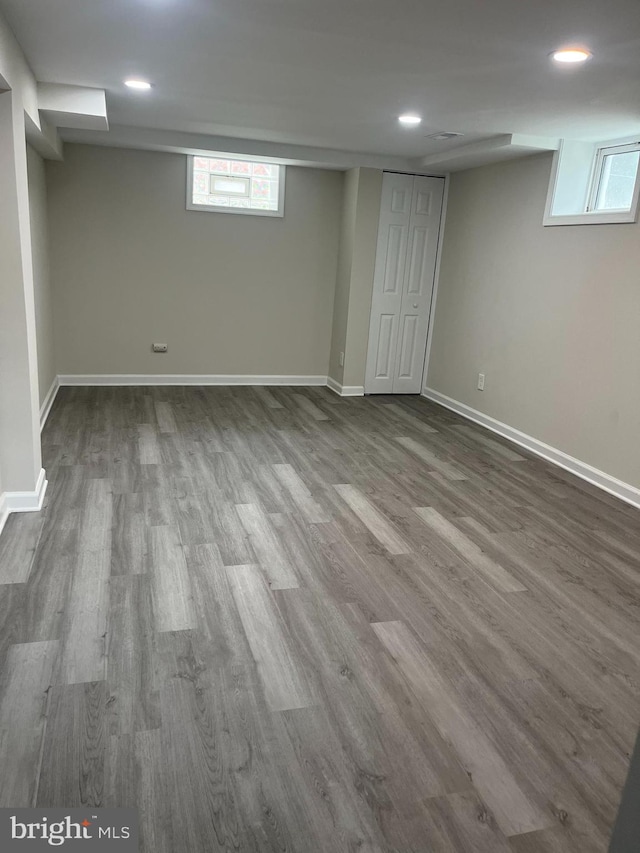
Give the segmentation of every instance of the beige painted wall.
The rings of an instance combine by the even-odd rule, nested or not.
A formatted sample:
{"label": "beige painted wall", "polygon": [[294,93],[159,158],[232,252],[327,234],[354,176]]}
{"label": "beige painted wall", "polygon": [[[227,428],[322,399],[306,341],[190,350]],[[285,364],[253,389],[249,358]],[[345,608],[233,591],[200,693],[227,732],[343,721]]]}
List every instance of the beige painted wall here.
{"label": "beige painted wall", "polygon": [[[636,487],[640,487],[640,252],[640,224],[542,227],[542,219],[551,165],[550,154],[457,173],[451,179],[434,333],[428,377],[428,386],[530,435]],[[486,373],[486,391],[476,390],[478,372]]]}
{"label": "beige painted wall", "polygon": [[41,470],[41,458],[35,317],[25,137],[27,120],[37,130],[40,120],[37,104],[36,80],[9,26],[0,13],[0,89],[11,90],[0,93],[0,270],[0,468],[2,479],[1,489],[10,492],[34,492]]}
{"label": "beige painted wall", "polygon": [[[383,175],[382,171],[369,168],[357,168],[349,171],[345,177],[340,248],[333,323],[333,335],[331,349],[330,376],[345,386],[363,387],[365,374],[378,227]],[[344,368],[339,365],[339,356],[341,351],[345,353]]]}
{"label": "beige painted wall", "polygon": [[[51,259],[57,368],[59,374],[225,374],[326,375],[328,370],[342,200],[343,175],[339,172],[287,167],[285,219],[186,211],[186,156],[68,144],[63,163],[47,162]],[[159,356],[150,351],[152,342],[167,342],[170,352]]]}
{"label": "beige painted wall", "polygon": [[53,312],[49,275],[49,260],[45,166],[43,158],[29,145],[27,151],[29,202],[33,264],[34,290],[37,348],[39,395],[40,404],[42,404],[56,376],[53,334]]}
{"label": "beige painted wall", "polygon": [[41,459],[36,331],[25,133],[25,106],[17,90],[0,94],[0,237],[0,466],[3,488],[8,492],[34,492],[41,469]]}
{"label": "beige painted wall", "polygon": [[375,263],[376,248],[379,220],[383,171],[361,167],[360,172],[351,279],[351,287],[345,360],[344,384],[348,386],[364,386]]}
{"label": "beige painted wall", "polygon": [[359,178],[359,169],[355,168],[345,172],[343,193],[339,248],[333,316],[332,336],[330,354],[329,375],[340,384],[343,384],[344,366],[340,364],[340,354],[345,352],[346,348],[352,265]]}

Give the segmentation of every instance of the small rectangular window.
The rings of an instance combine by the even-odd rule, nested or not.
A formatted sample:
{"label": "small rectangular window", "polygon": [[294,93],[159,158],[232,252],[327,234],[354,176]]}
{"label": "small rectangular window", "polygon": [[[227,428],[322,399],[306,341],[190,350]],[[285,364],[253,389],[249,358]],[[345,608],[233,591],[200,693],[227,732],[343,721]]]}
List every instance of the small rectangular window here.
{"label": "small rectangular window", "polygon": [[604,147],[598,150],[596,157],[594,172],[594,179],[590,203],[588,209],[595,211],[629,211],[632,206],[640,158],[640,146],[637,142],[627,145]]}
{"label": "small rectangular window", "polygon": [[601,141],[560,140],[560,145],[554,156],[543,222],[544,226],[619,224],[636,222],[640,195],[640,143],[636,138],[631,137],[624,139]]}
{"label": "small rectangular window", "polygon": [[187,209],[204,211],[282,217],[284,213],[284,193],[285,167],[277,164],[233,159],[224,155],[209,156],[188,156]]}

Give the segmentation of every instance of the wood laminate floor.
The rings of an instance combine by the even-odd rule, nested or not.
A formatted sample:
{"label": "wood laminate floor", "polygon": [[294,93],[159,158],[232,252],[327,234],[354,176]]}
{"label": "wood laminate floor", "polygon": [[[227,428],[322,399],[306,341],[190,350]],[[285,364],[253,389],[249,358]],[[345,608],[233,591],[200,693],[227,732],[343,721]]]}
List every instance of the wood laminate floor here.
{"label": "wood laminate floor", "polygon": [[0,541],[0,806],[136,806],[140,812],[144,853],[212,853],[216,851],[499,853],[603,853],[613,824],[640,715],[638,624],[640,513],[420,397],[339,398],[325,388],[61,388],[42,438],[50,489],[43,513],[11,516]]}

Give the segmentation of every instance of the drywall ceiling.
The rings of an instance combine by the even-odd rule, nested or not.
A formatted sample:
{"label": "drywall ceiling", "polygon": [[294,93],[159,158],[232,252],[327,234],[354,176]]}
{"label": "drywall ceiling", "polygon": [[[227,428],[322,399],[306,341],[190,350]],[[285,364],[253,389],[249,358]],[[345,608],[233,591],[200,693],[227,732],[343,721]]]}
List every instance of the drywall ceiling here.
{"label": "drywall ceiling", "polygon": [[[525,134],[545,137],[614,138],[640,131],[640,2],[636,0],[537,0],[528,3],[511,0],[225,0],[0,0],[0,6],[40,81],[105,88],[111,125],[285,143],[406,158],[426,158],[458,145],[468,145],[496,134]],[[570,43],[586,43],[594,52],[593,59],[581,67],[558,67],[547,56],[552,49]],[[398,127],[397,114],[411,110],[424,115],[423,125],[415,131]],[[123,79],[138,75],[155,83],[147,95],[124,89]],[[447,129],[466,134],[454,143],[433,142],[424,137]]]}

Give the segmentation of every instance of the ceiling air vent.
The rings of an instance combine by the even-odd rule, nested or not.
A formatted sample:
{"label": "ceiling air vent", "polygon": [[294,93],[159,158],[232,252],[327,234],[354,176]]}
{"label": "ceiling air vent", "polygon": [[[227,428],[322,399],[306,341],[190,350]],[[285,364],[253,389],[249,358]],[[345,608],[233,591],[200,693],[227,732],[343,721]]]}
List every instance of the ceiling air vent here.
{"label": "ceiling air vent", "polygon": [[428,135],[426,138],[438,141],[444,141],[452,139],[463,136],[464,134],[457,132],[441,132]]}

